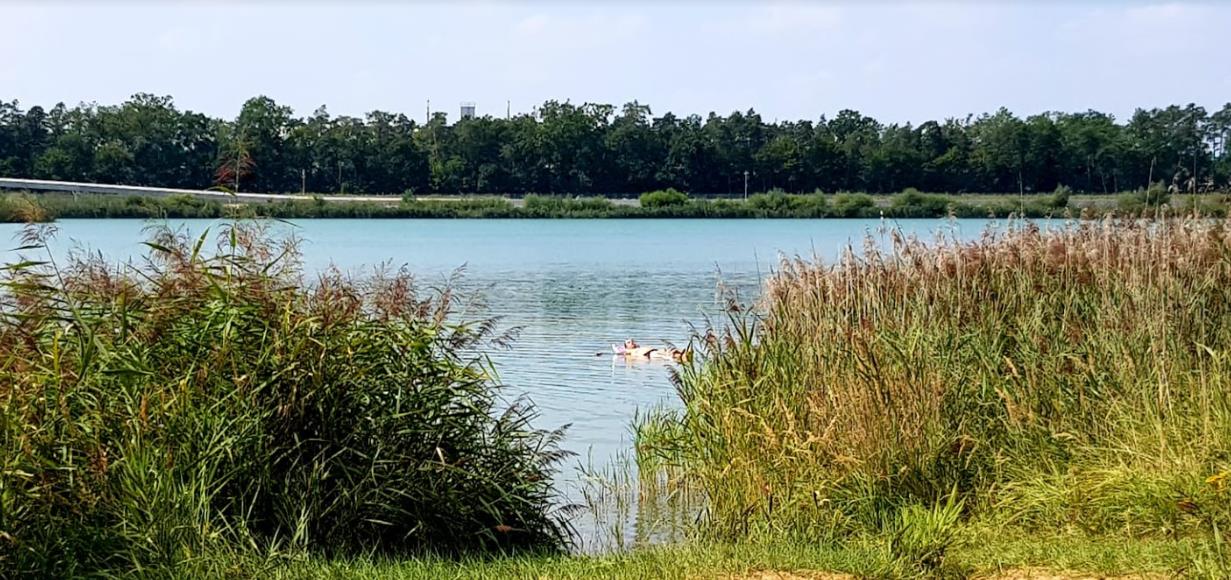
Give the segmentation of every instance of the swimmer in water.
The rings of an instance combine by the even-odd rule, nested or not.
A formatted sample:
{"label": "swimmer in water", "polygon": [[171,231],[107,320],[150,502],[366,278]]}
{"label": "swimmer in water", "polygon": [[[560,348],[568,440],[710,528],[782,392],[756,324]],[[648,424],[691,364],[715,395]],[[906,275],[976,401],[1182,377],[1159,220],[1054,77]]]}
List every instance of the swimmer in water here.
{"label": "swimmer in water", "polygon": [[682,362],[690,358],[691,353],[686,350],[671,348],[649,347],[642,347],[633,338],[627,338],[621,347],[612,348],[617,354],[621,354],[629,358],[644,358],[649,359],[672,360],[678,362]]}

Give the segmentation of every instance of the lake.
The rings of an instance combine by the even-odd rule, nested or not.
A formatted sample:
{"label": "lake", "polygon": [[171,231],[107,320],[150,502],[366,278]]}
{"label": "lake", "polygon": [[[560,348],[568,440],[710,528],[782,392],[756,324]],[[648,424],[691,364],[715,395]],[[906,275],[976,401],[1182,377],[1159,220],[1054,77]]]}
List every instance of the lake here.
{"label": "lake", "polygon": [[[301,236],[305,267],[312,272],[332,265],[358,275],[378,264],[406,265],[423,285],[439,284],[464,265],[463,286],[486,296],[487,314],[501,317],[503,329],[520,328],[519,337],[510,350],[492,353],[508,398],[525,393],[542,413],[537,425],[547,429],[571,423],[565,447],[580,454],[581,461],[600,466],[629,446],[629,424],[636,410],[678,403],[669,378],[669,362],[625,362],[610,355],[610,345],[631,337],[643,344],[687,343],[691,324],[703,324],[707,316],[721,320],[720,286],[736,291],[745,302],[753,299],[782,256],[833,258],[850,242],[860,247],[865,236],[892,225],[925,238],[942,229],[964,238],[979,235],[988,220],[876,220],[304,220],[274,227]],[[143,255],[143,220],[61,220],[51,249],[59,255],[76,246],[101,252],[111,260]],[[211,220],[178,220],[173,224],[195,234],[220,224]],[[19,224],[0,224],[0,237],[16,247]],[[13,262],[16,253],[5,249],[4,262]],[[563,477],[567,480],[577,473],[569,468]]]}

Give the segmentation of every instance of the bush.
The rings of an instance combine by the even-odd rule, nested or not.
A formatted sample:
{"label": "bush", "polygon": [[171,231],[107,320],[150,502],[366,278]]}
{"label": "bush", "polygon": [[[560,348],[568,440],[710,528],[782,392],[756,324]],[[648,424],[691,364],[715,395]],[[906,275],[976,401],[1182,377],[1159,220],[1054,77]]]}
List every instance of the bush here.
{"label": "bush", "polygon": [[1062,184],[1057,186],[1046,202],[1047,206],[1053,209],[1062,209],[1068,207],[1072,192],[1071,188]]}
{"label": "bush", "polygon": [[1121,211],[1130,212],[1140,212],[1144,210],[1156,208],[1169,203],[1170,199],[1170,194],[1165,186],[1160,182],[1155,182],[1146,189],[1123,193],[1117,199],[1117,206]]}
{"label": "bush", "polygon": [[639,199],[641,207],[646,208],[653,208],[676,207],[686,205],[689,200],[688,195],[673,189],[668,189],[649,192],[642,194]]}
{"label": "bush", "polygon": [[52,216],[38,200],[28,195],[22,194],[12,194],[0,197],[0,223],[32,223],[47,222],[52,220]]}
{"label": "bush", "polygon": [[891,213],[897,217],[941,217],[949,213],[953,204],[950,198],[944,195],[924,194],[913,188],[909,188],[892,199],[890,206]]}
{"label": "bush", "polygon": [[[215,252],[199,251],[205,245],[161,228],[151,237],[149,262],[136,271],[93,261],[76,261],[58,270],[33,261],[8,266],[0,312],[0,568],[47,576],[86,575],[136,570],[170,570],[215,553],[303,550],[328,554],[432,552],[558,548],[568,540],[568,526],[552,508],[551,471],[564,454],[555,447],[561,435],[532,430],[533,409],[519,400],[502,412],[482,348],[496,340],[490,322],[454,320],[451,309],[458,299],[451,291],[422,295],[405,272],[380,272],[367,281],[354,281],[334,272],[306,284],[292,243],[273,243],[258,226],[244,224],[226,227]],[[43,234],[30,229],[26,242],[41,243]]]}
{"label": "bush", "polygon": [[824,196],[819,194],[809,195],[795,195],[787,194],[780,190],[774,190],[768,193],[752,195],[747,202],[748,208],[763,215],[778,217],[824,217],[827,213],[828,205]]}
{"label": "bush", "polygon": [[1146,205],[1152,207],[1157,207],[1169,203],[1170,199],[1170,193],[1167,187],[1161,182],[1154,182],[1143,193],[1143,200]]}
{"label": "bush", "polygon": [[550,197],[532,194],[524,197],[523,202],[525,209],[529,211],[542,212],[548,212],[559,211],[565,204],[565,199],[557,197]]}
{"label": "bush", "polygon": [[613,205],[608,199],[600,197],[575,198],[559,197],[552,197],[537,195],[529,195],[524,198],[523,210],[527,217],[546,217],[555,218],[578,217],[605,217],[613,210]]}
{"label": "bush", "polygon": [[870,195],[859,193],[855,194],[849,193],[842,193],[835,195],[831,205],[834,217],[861,217],[870,210],[876,207],[875,201]]}

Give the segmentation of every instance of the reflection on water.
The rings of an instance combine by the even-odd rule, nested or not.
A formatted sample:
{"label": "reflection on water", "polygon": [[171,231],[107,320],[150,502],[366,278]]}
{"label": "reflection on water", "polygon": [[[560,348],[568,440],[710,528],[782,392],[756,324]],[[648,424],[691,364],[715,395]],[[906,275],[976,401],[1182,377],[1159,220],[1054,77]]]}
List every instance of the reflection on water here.
{"label": "reflection on water", "polygon": [[[565,446],[600,470],[629,445],[629,422],[637,409],[677,404],[665,361],[631,362],[610,355],[610,345],[631,337],[644,345],[687,343],[690,324],[702,324],[707,316],[720,316],[719,283],[750,300],[781,255],[832,258],[844,247],[883,227],[881,220],[306,220],[274,228],[293,231],[303,239],[304,263],[310,271],[333,265],[356,274],[381,263],[404,264],[426,285],[441,285],[455,269],[465,265],[462,287],[485,293],[489,315],[501,316],[504,329],[520,327],[521,333],[511,349],[491,355],[511,396],[527,394],[539,408],[541,428],[571,424]],[[76,242],[118,260],[142,254],[143,222],[135,220],[63,220],[54,248],[61,253]],[[902,220],[902,229],[925,237],[942,228],[968,238],[981,232],[986,220]],[[584,500],[575,469],[566,469],[567,502]],[[177,223],[195,235],[218,224],[205,220]],[[0,223],[0,239],[14,240],[19,226]],[[594,532],[594,522],[578,520],[579,530]]]}

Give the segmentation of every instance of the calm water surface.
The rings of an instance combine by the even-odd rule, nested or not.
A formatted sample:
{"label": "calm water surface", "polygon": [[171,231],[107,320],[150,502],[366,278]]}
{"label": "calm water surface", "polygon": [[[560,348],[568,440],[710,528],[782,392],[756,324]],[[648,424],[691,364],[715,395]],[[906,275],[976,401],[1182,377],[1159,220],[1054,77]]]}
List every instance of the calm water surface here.
{"label": "calm water surface", "polygon": [[[782,256],[833,258],[850,242],[860,246],[864,237],[894,223],[907,232],[927,237],[941,229],[965,238],[975,236],[986,226],[987,220],[928,220],[885,222],[878,220],[304,220],[274,228],[301,236],[305,267],[311,271],[333,266],[359,274],[378,264],[406,265],[423,285],[443,282],[454,270],[464,266],[464,286],[484,293],[491,315],[502,316],[504,328],[521,327],[520,336],[511,350],[492,355],[509,395],[527,394],[541,411],[539,426],[549,428],[571,423],[565,446],[600,466],[629,445],[629,422],[637,409],[677,404],[665,362],[628,363],[608,355],[611,344],[632,336],[643,344],[687,343],[690,326],[720,313],[718,285],[737,290],[744,299],[751,300]],[[142,255],[143,220],[62,220],[52,250],[60,254],[75,246],[98,250],[113,261]],[[209,220],[187,220],[173,224],[195,234],[220,224]],[[0,238],[15,247],[19,226],[0,223]],[[7,263],[16,256],[7,249],[3,257]]]}

